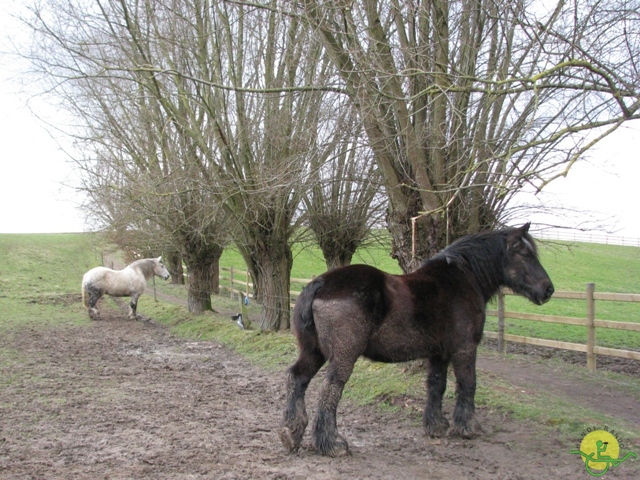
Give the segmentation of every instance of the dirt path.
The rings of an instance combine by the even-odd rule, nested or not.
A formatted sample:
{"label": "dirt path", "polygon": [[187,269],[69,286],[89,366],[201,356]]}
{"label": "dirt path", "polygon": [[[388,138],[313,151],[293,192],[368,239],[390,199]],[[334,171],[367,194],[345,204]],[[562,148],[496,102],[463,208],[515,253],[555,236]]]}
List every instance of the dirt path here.
{"label": "dirt path", "polygon": [[512,359],[506,360],[491,356],[480,356],[478,360],[478,368],[481,372],[485,372],[499,376],[511,384],[527,390],[532,390],[544,386],[545,392],[560,398],[570,399],[573,404],[582,406],[606,415],[614,416],[624,420],[628,426],[640,429],[640,399],[625,390],[623,384],[608,380],[604,384],[601,377],[596,374],[590,374],[586,369],[576,372],[569,372],[558,364],[544,365],[536,362],[535,366],[523,359]]}
{"label": "dirt path", "polygon": [[[170,334],[165,328],[152,322],[129,322],[124,314],[103,314],[103,320],[86,327],[61,327],[55,330],[31,328],[13,332],[0,339],[0,347],[11,360],[0,365],[0,478],[93,479],[101,478],[204,479],[466,479],[590,478],[578,458],[568,451],[577,446],[542,436],[543,429],[538,425],[516,421],[482,409],[478,412],[486,433],[479,439],[469,441],[451,438],[434,441],[423,436],[419,412],[384,412],[374,407],[358,407],[342,401],[339,414],[339,428],[350,443],[353,456],[335,459],[320,457],[310,450],[308,432],[299,454],[286,455],[277,436],[284,396],[282,375],[274,375],[252,365],[217,343],[185,341]],[[629,461],[606,474],[606,478],[640,478],[640,461]],[[499,362],[482,359],[479,369],[501,375]],[[313,415],[319,380],[310,387],[308,409]],[[629,421],[637,422],[640,403],[636,398],[635,405]],[[572,397],[573,385],[558,393]],[[445,413],[451,417],[452,403],[445,403]]]}

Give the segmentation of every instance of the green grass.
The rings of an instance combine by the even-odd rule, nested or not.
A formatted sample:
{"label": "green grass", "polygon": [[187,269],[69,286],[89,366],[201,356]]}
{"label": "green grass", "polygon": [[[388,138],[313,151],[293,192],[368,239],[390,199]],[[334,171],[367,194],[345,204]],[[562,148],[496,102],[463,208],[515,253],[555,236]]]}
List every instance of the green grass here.
{"label": "green grass", "polygon": [[100,254],[94,244],[95,237],[90,235],[72,234],[47,234],[15,235],[0,235],[0,331],[4,328],[32,323],[45,324],[56,324],[60,322],[86,323],[86,313],[78,302],[80,298],[80,285],[82,276],[88,269],[100,264]]}
{"label": "green grass", "polygon": [[[28,328],[49,328],[70,323],[82,326],[89,322],[79,297],[80,281],[84,272],[101,262],[100,236],[91,234],[57,234],[53,235],[0,235],[0,330]],[[256,330],[241,330],[228,318],[228,312],[237,310],[238,303],[225,295],[213,297],[214,308],[222,313],[208,313],[198,316],[190,315],[183,306],[154,300],[149,292],[140,298],[139,311],[170,327],[176,334],[189,338],[217,340],[232,348],[252,362],[270,371],[281,373],[296,358],[296,345],[291,333],[263,333]],[[640,292],[640,285],[634,272],[640,268],[640,249],[582,244],[568,248],[555,245],[542,246],[542,260],[559,290],[582,290],[587,282],[596,282],[597,291]],[[615,419],[605,418],[587,409],[579,409],[566,400],[548,397],[542,392],[524,395],[518,389],[489,374],[481,374],[478,383],[477,402],[479,406],[545,425],[557,432],[575,435],[589,422],[600,421],[626,432],[625,426]],[[345,397],[359,404],[377,403],[387,408],[397,408],[396,398],[416,399],[413,411],[418,422],[424,399],[424,371],[408,365],[385,365],[360,359],[345,392]],[[566,301],[553,301],[541,308],[509,296],[507,308],[561,315],[583,315],[584,306]],[[316,250],[307,248],[295,251],[292,277],[307,278],[325,271],[324,262]],[[550,325],[537,322],[521,322],[528,335],[561,339],[585,336],[584,332],[572,332],[570,327],[563,325],[551,325],[555,330],[544,332]],[[382,247],[375,247],[359,254],[356,262],[373,264],[398,274],[400,270]],[[598,315],[605,311],[608,319],[638,321],[640,314],[628,305],[612,305],[606,309],[599,301]],[[598,371],[602,378],[625,383],[631,392],[640,396],[640,381]],[[222,265],[244,269],[241,256],[230,248],[223,254]],[[186,299],[185,288],[157,281],[159,290]],[[629,348],[628,331],[620,338],[609,337],[616,347]],[[0,348],[0,363],[22,354]],[[257,319],[261,308],[253,303],[249,308],[250,319]],[[516,323],[508,320],[508,331],[516,333]],[[446,401],[453,402],[453,388],[448,388]],[[585,375],[584,369],[576,369],[575,376]],[[603,334],[598,329],[598,343],[602,344]],[[563,365],[562,370],[575,368]],[[630,432],[637,437],[640,432]]]}

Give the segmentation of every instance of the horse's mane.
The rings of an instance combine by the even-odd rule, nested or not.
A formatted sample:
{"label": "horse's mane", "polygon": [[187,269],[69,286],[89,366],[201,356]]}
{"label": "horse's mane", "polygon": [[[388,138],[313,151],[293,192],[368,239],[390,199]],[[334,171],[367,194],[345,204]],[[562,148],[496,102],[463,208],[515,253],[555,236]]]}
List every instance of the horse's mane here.
{"label": "horse's mane", "polygon": [[155,258],[145,258],[147,259],[142,259],[135,261],[129,265],[130,268],[137,269],[144,275],[146,279],[149,279],[153,274],[155,266]]}
{"label": "horse's mane", "polygon": [[[483,232],[465,236],[457,240],[423,264],[427,265],[432,262],[444,259],[449,264],[455,265],[462,269],[470,272],[475,278],[486,299],[490,298],[497,293],[504,280],[504,269],[507,259],[507,235],[516,228],[509,228],[501,230]],[[535,250],[535,243],[529,238],[531,244]]]}

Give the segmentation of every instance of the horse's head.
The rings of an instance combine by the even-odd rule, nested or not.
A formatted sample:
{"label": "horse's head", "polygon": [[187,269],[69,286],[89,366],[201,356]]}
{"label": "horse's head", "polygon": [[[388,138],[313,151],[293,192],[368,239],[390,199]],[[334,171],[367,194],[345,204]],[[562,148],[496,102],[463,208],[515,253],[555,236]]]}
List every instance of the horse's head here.
{"label": "horse's head", "polygon": [[166,280],[170,277],[170,273],[169,272],[162,261],[161,257],[158,257],[155,261],[154,270],[154,274]]}
{"label": "horse's head", "polygon": [[541,305],[549,300],[554,292],[554,287],[547,273],[539,261],[535,241],[528,233],[530,224],[528,223],[521,227],[513,229],[507,233],[507,263],[505,270],[506,285],[516,293],[524,296],[537,305]]}

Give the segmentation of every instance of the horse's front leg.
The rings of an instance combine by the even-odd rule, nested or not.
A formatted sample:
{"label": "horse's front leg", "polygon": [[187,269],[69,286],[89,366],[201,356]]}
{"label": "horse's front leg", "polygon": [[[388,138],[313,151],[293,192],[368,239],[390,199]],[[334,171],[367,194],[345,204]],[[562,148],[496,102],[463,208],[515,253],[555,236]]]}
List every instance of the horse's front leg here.
{"label": "horse's front leg", "polygon": [[435,356],[429,359],[429,370],[427,380],[427,401],[423,419],[426,432],[430,437],[441,437],[445,435],[449,427],[449,423],[442,413],[442,400],[446,389],[447,375],[449,360],[438,356]]}
{"label": "horse's front leg", "polygon": [[350,454],[348,444],[344,438],[338,434],[336,416],[338,404],[341,398],[344,387],[352,372],[356,360],[342,359],[339,366],[334,362],[330,365],[320,393],[320,397],[317,415],[313,433],[314,446],[320,454],[334,457]]}
{"label": "horse's front leg", "polygon": [[456,381],[456,392],[457,396],[454,414],[454,425],[451,433],[459,436],[463,438],[473,438],[481,433],[482,429],[475,415],[475,406],[474,402],[476,389],[476,349],[470,352],[458,353],[452,359]]}
{"label": "horse's front leg", "polygon": [[140,296],[139,294],[134,294],[130,297],[130,301],[129,306],[130,307],[129,318],[132,320],[138,320],[137,313],[136,314],[138,300]]}

